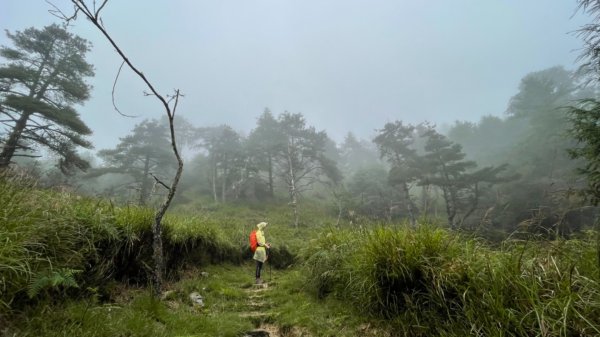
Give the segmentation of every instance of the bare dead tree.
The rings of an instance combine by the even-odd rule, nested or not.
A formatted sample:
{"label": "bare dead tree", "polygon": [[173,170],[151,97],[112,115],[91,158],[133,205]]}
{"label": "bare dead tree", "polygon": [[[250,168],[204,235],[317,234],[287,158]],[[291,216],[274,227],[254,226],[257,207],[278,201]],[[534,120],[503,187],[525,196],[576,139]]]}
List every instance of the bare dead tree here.
{"label": "bare dead tree", "polygon": [[[166,188],[168,192],[164,200],[155,213],[155,220],[152,228],[153,236],[153,246],[154,272],[152,280],[153,292],[154,296],[158,297],[161,292],[163,275],[164,275],[164,260],[162,240],[162,228],[161,221],[169,206],[175,194],[177,186],[181,176],[183,168],[183,163],[177,147],[174,125],[174,119],[179,100],[182,96],[179,90],[175,90],[173,95],[164,95],[159,94],[152,84],[140,70],[132,64],[132,63],[106,30],[102,21],[100,14],[108,2],[108,0],[99,1],[71,0],[74,6],[72,15],[67,15],[51,2],[47,1],[53,8],[50,13],[68,22],[77,19],[78,14],[81,13],[98,29],[115,49],[122,59],[125,64],[144,82],[150,91],[150,93],[143,93],[147,96],[153,96],[160,101],[168,117],[172,149],[178,163],[178,167],[175,176],[169,185],[161,181],[156,181],[162,186]],[[123,115],[115,106],[113,97],[113,105],[118,112]],[[114,84],[113,86],[113,94],[114,96]]]}

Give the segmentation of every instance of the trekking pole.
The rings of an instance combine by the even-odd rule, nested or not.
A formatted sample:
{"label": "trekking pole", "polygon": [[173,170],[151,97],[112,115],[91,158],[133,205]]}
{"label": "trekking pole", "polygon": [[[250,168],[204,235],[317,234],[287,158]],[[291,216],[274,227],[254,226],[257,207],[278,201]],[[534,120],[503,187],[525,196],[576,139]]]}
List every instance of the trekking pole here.
{"label": "trekking pole", "polygon": [[[268,263],[269,267],[269,282],[272,282],[272,267],[270,262]],[[270,246],[268,250],[267,248],[267,256],[271,255],[270,254]]]}

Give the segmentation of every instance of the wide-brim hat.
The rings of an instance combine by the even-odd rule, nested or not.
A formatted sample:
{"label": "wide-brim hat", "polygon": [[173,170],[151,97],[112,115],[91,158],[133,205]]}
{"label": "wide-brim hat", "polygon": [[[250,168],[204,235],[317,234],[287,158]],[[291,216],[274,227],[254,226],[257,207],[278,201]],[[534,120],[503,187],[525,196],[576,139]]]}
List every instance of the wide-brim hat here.
{"label": "wide-brim hat", "polygon": [[262,229],[267,226],[268,223],[266,222],[261,222],[257,224],[257,228]]}

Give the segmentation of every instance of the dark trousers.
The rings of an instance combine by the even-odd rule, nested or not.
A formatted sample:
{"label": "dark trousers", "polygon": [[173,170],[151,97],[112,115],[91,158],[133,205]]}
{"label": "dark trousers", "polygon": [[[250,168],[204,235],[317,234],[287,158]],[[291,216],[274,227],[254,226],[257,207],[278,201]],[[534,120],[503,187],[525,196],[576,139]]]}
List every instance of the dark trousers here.
{"label": "dark trousers", "polygon": [[263,266],[263,262],[257,261],[256,262],[256,270],[255,275],[257,279],[260,278],[261,271]]}

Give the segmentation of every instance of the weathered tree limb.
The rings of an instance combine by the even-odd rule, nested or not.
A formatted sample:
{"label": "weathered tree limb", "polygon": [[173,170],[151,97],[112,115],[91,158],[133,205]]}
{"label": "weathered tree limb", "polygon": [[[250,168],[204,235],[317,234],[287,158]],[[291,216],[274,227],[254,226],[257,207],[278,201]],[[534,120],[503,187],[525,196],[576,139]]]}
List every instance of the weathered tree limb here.
{"label": "weathered tree limb", "polygon": [[[122,59],[125,64],[144,82],[151,92],[161,103],[168,117],[172,150],[177,160],[178,166],[175,176],[169,187],[164,184],[168,189],[168,193],[165,199],[158,209],[155,214],[155,221],[152,228],[153,234],[153,256],[155,265],[153,279],[153,293],[156,297],[161,293],[162,281],[164,270],[164,260],[162,242],[162,228],[161,221],[169,206],[175,194],[183,169],[183,162],[177,147],[174,126],[174,119],[179,100],[181,96],[180,91],[176,89],[174,95],[165,97],[160,94],[146,77],[129,59],[106,30],[100,17],[100,13],[109,0],[104,0],[96,10],[95,1],[93,3],[93,10],[88,6],[84,0],[71,0],[74,6],[74,15],[68,16],[57,7],[51,3],[47,1],[54,9],[50,12],[54,15],[60,17],[67,22],[77,19],[77,13],[83,13],[88,20],[100,31],[113,47]],[[170,102],[174,102],[171,109]]]}

